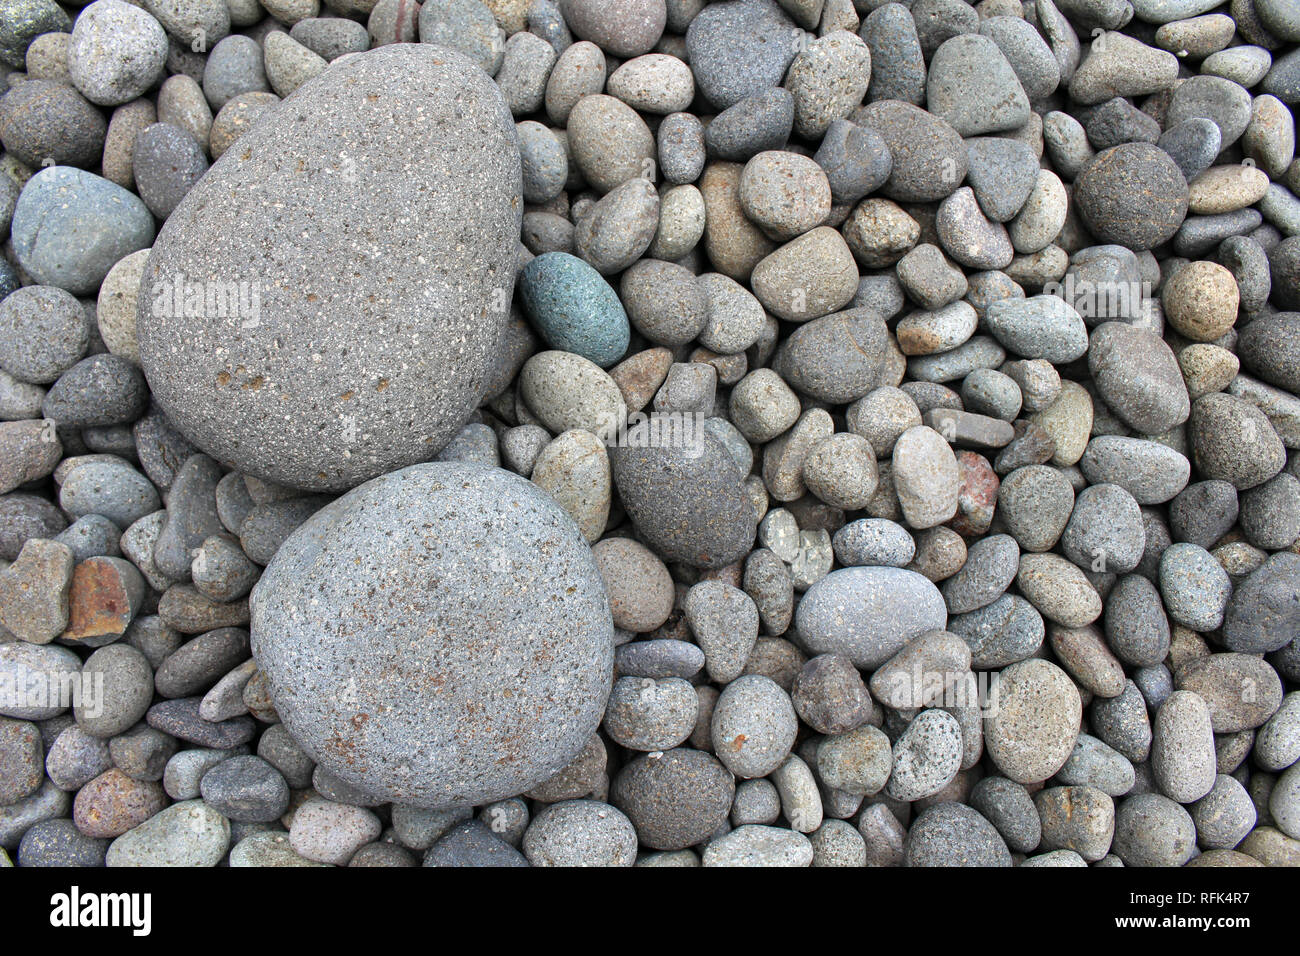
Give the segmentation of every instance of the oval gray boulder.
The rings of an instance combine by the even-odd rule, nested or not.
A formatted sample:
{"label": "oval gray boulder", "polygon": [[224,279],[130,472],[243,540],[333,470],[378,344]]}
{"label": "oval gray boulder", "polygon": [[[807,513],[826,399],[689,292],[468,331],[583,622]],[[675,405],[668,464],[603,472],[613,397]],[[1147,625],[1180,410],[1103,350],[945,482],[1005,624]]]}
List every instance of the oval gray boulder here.
{"label": "oval gray boulder", "polygon": [[556,774],[581,752],[600,722],[613,678],[613,624],[603,579],[577,526],[550,497],[526,480],[504,470],[462,463],[432,463],[413,466],[370,481],[323,508],[288,538],[251,594],[252,653],[269,681],[274,706],[293,737],[317,763],[343,781],[385,800],[439,809],[488,803],[524,792]]}
{"label": "oval gray boulder", "polygon": [[511,115],[497,86],[468,59],[452,51],[428,45],[396,44],[347,58],[304,85],[228,149],[174,211],[155,242],[142,280],[138,324],[142,364],[155,396],[176,428],[209,455],[248,475],[309,490],[344,490],[382,473],[432,458],[462,425],[481,400],[511,297],[522,208],[519,149]]}
{"label": "oval gray boulder", "polygon": [[939,589],[925,577],[913,571],[890,567],[852,567],[835,571],[821,579],[806,592],[797,609],[796,627],[804,648],[810,654],[836,653],[846,656],[860,669],[875,669],[885,662],[913,638],[927,631],[945,629],[947,618],[946,604]]}

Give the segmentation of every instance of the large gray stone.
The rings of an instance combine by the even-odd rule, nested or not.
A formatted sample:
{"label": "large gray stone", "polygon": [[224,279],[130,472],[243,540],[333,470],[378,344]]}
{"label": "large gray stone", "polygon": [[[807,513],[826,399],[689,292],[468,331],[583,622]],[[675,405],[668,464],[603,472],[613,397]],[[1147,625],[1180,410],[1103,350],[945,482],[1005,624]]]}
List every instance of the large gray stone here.
{"label": "large gray stone", "polygon": [[253,653],[269,682],[276,710],[295,739],[319,765],[345,782],[387,800],[434,808],[485,804],[526,791],[564,768],[578,755],[600,722],[613,677],[613,623],[601,575],[576,524],[532,483],[503,470],[459,463],[428,463],[401,470],[366,483],[317,512],[283,544],[251,595]]}
{"label": "large gray stone", "polygon": [[[142,362],[154,393],[173,424],[203,451],[248,475],[311,490],[342,490],[374,476],[432,457],[455,434],[481,399],[510,303],[522,207],[519,153],[511,115],[497,87],[463,55],[430,45],[396,44],[352,57],[299,88],[291,102],[269,113],[218,161],[175,210],[154,245],[142,282],[139,329]],[[177,281],[206,293],[202,307],[176,313],[173,291]]]}

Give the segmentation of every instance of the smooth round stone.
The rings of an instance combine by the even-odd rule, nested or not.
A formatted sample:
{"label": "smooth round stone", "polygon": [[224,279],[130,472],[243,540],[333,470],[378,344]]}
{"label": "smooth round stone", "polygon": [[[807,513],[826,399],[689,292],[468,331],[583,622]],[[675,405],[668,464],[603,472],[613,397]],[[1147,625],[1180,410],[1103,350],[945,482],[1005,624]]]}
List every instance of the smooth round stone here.
{"label": "smooth round stone", "polygon": [[1206,550],[1194,544],[1179,542],[1168,547],[1161,557],[1159,565],[1159,585],[1169,617],[1175,622],[1199,632],[1214,630],[1220,626],[1232,591],[1231,582],[1223,568]]}
{"label": "smooth round stone", "polygon": [[1041,839],[1041,823],[1038,812],[1029,794],[1022,785],[1000,776],[989,776],[978,782],[972,789],[970,795],[970,806],[993,824],[1010,849],[1016,852],[1028,852],[1038,847]]}
{"label": "smooth round stone", "polygon": [[1224,619],[1224,640],[1231,650],[1248,654],[1275,651],[1287,646],[1300,620],[1300,555],[1279,551],[1238,585],[1228,604]]}
{"label": "smooth round stone", "polygon": [[146,381],[136,365],[116,355],[97,354],[83,360],[63,374],[48,391],[42,406],[42,414],[66,427],[90,428],[131,424],[145,412],[148,402]]}
{"label": "smooth round stone", "polygon": [[354,52],[364,52],[370,45],[365,25],[339,17],[320,18],[310,17],[293,24],[290,33],[291,37],[329,62],[347,53]]}
{"label": "smooth round stone", "polygon": [[1044,359],[1055,364],[1064,364],[1083,356],[1089,349],[1088,333],[1082,318],[1074,308],[1057,296],[1041,295],[1026,299],[1008,298],[991,304],[983,317],[988,329],[1008,349],[1027,359]]}
{"label": "smooth round stone", "polygon": [[1001,671],[993,711],[984,721],[984,741],[989,755],[999,770],[1011,780],[1026,784],[1044,780],[1056,773],[1071,755],[1077,739],[1082,715],[1082,706],[1078,689],[1062,669],[1045,660],[1033,659],[1010,665]]}
{"label": "smooth round stone", "polygon": [[678,747],[665,752],[641,755],[626,765],[612,781],[609,800],[632,820],[641,845],[658,850],[678,850],[704,842],[725,822],[731,810],[736,788],[732,774],[714,757],[700,751]]}
{"label": "smooth round stone", "polygon": [[705,655],[697,645],[683,640],[661,639],[636,640],[618,647],[615,653],[615,668],[620,675],[653,679],[661,679],[671,677],[692,678],[705,667]]}
{"label": "smooth round stone", "polygon": [[214,118],[209,137],[209,150],[214,160],[224,154],[238,138],[269,110],[281,101],[279,97],[269,92],[252,91],[232,97]]}
{"label": "smooth round stone", "polygon": [[168,48],[166,33],[158,21],[138,7],[120,0],[98,0],[83,9],[73,28],[68,54],[68,69],[73,85],[92,102],[102,106],[113,106],[133,100],[145,93],[162,76]]}
{"label": "smooth round stone", "polygon": [[1216,775],[1216,761],[1214,739],[1209,708],[1200,696],[1190,691],[1180,690],[1170,695],[1160,706],[1154,723],[1151,756],[1151,766],[1156,782],[1164,794],[1180,803],[1191,803],[1205,796],[1213,787]]}
{"label": "smooth round stone", "polygon": [[641,334],[660,345],[673,346],[685,345],[704,331],[708,318],[708,295],[687,267],[654,259],[643,259],[624,272],[620,283],[623,305],[628,311],[628,318]]}
{"label": "smooth round stone", "polygon": [[1046,465],[1029,465],[1011,472],[1001,483],[998,490],[998,512],[1006,529],[1023,550],[1037,552],[1049,551],[1059,539],[1067,524],[1074,507],[1075,496],[1068,480],[1059,470]]}
{"label": "smooth round stone", "polygon": [[949,631],[961,637],[971,650],[973,667],[980,669],[1000,668],[1025,659],[1034,654],[1042,644],[1045,636],[1045,626],[1042,617],[1030,603],[1017,595],[1004,594],[990,604],[971,612],[951,617],[948,623]]}
{"label": "smooth round stone", "polygon": [[[499,266],[514,254],[522,209],[513,123],[499,92],[462,57],[426,45],[398,44],[346,62],[296,95],[300,110],[314,111],[315,123],[298,126],[292,110],[249,130],[240,160],[201,180],[172,215],[146,266],[144,286],[170,288],[180,275],[236,313],[218,322],[211,316],[189,319],[166,294],[141,311],[139,333],[142,360],[155,396],[177,428],[213,457],[248,474],[295,487],[338,490],[430,456],[456,432],[479,399],[498,331],[507,318],[512,280]],[[389,176],[403,188],[373,193],[402,206],[382,235],[370,236],[366,253],[345,229],[324,225],[348,218],[359,182],[373,187]],[[418,109],[447,116],[415,127],[438,131],[439,142],[449,142],[447,129],[475,129],[472,150],[458,149],[450,170],[431,159],[429,144],[410,133],[409,112]],[[248,260],[237,237],[252,227],[264,235],[294,234],[270,259]],[[351,259],[363,256],[389,265],[367,270],[365,282],[319,263],[334,262],[343,242]],[[457,222],[457,230],[401,237],[429,219]],[[382,258],[379,251],[405,243],[422,250],[422,257]],[[339,335],[339,315],[354,316],[355,332]],[[426,91],[458,88],[456,103]],[[323,194],[315,185],[321,175],[336,185]],[[410,179],[414,175],[437,181],[423,190]],[[417,208],[406,200],[407,193],[424,197]],[[420,153],[416,167],[401,157]],[[308,219],[319,225],[299,236]],[[410,423],[396,434],[392,421]]]}
{"label": "smooth round stone", "polygon": [[1241,731],[1253,730],[1269,719],[1282,705],[1282,683],[1277,674],[1266,662],[1249,654],[1231,653],[1221,654],[1215,653],[1180,665],[1175,681],[1180,691],[1190,691],[1201,698],[1209,710],[1209,718],[1216,734],[1237,734]]}
{"label": "smooth round stone", "polygon": [[1177,803],[1165,796],[1155,793],[1142,793],[1120,801],[1116,812],[1113,852],[1123,860],[1126,866],[1183,866],[1193,855],[1196,848],[1196,829],[1191,815]]}
{"label": "smooth round stone", "polygon": [[261,757],[246,755],[222,761],[204,774],[201,780],[201,793],[207,804],[231,821],[246,823],[269,823],[281,817],[289,806],[290,794],[288,785],[278,770]]}
{"label": "smooth round stone", "polygon": [[896,441],[891,459],[893,483],[905,518],[914,529],[926,529],[947,521],[956,513],[960,488],[960,476],[955,457],[948,442],[936,431],[926,426],[918,426],[906,430]]}
{"label": "smooth round stone", "polygon": [[968,187],[962,187],[941,202],[936,219],[936,227],[939,239],[945,250],[960,264],[973,269],[1003,269],[1011,263],[1015,252],[1005,227],[1000,223],[988,220],[980,208],[973,191]]}
{"label": "smooth round stone", "polygon": [[160,219],[166,219],[189,191],[207,171],[208,165],[203,149],[188,132],[168,123],[159,123],[145,128],[137,135],[133,155],[133,167],[137,190],[152,213]]}
{"label": "smooth round stone", "polygon": [[873,565],[905,568],[915,556],[916,546],[914,539],[901,525],[887,519],[865,518],[847,524],[834,534],[833,542],[836,558],[845,566]]}
{"label": "smooth round stone", "polygon": [[929,580],[916,572],[894,567],[853,567],[831,572],[811,586],[799,603],[796,614],[796,624],[802,646],[811,654],[832,653],[845,655],[860,669],[874,669],[889,659],[913,638],[927,631],[944,629],[947,618],[947,609],[941,593]]}
{"label": "smooth round stone", "polygon": [[666,116],[660,124],[657,135],[659,165],[665,179],[670,183],[679,185],[695,182],[699,177],[706,162],[705,129],[696,116],[686,112],[677,112]]}
{"label": "smooth round stone", "polygon": [[1087,786],[1050,787],[1035,794],[1034,801],[1042,822],[1041,850],[1074,851],[1085,860],[1096,861],[1105,856],[1111,847],[1114,822],[1114,805],[1110,797],[1095,787]]}
{"label": "smooth round stone", "polygon": [[4,15],[0,20],[0,59],[12,69],[22,70],[25,63],[24,55],[30,43],[38,36],[52,32],[68,32],[71,28],[71,22],[67,14],[52,0],[8,0],[0,9]]}
{"label": "smooth round stone", "polygon": [[1190,811],[1196,828],[1198,845],[1207,850],[1229,850],[1237,846],[1254,827],[1257,819],[1256,809],[1245,787],[1234,778],[1220,773],[1216,777],[1212,790],[1192,806]]}
{"label": "smooth round stone", "polygon": [[1120,796],[1129,792],[1135,783],[1135,773],[1132,765],[1126,757],[1097,738],[1090,735],[1081,733],[1072,754],[1055,777],[1057,781],[1071,785],[1093,787],[1113,797]]}
{"label": "smooth round stone", "polygon": [[1155,333],[1121,322],[1105,322],[1092,331],[1088,351],[1089,368],[1108,407],[1127,424],[1142,434],[1160,435],[1185,422],[1190,414],[1190,402],[1178,362],[1169,346]]}
{"label": "smooth round stone", "polygon": [[1270,383],[1295,394],[1300,392],[1300,339],[1300,315],[1293,313],[1277,313],[1258,317],[1240,330],[1237,348],[1243,367]]}
{"label": "smooth round stone", "polygon": [[672,579],[665,564],[645,546],[629,538],[611,536],[592,547],[593,557],[606,585],[615,627],[637,633],[647,633],[656,629],[666,621],[673,610],[674,592]]}
{"label": "smooth round stone", "polygon": [[707,431],[696,436],[693,445],[660,442],[658,447],[649,447],[649,422],[629,429],[627,446],[612,449],[611,459],[614,481],[622,502],[643,540],[663,559],[705,568],[721,568],[742,558],[751,550],[756,530],[756,513],[742,485],[744,476],[723,443]]}
{"label": "smooth round stone", "polygon": [[694,690],[688,682],[680,678],[655,679],[624,677],[616,681],[607,704],[603,726],[611,741],[630,750],[659,752],[679,745],[689,737],[696,723],[698,708],[698,699]]}
{"label": "smooth round stone", "polygon": [[40,731],[34,723],[0,718],[0,767],[3,771],[3,778],[0,782],[0,798],[4,805],[11,805],[30,796],[39,790],[43,779],[44,755]]}
{"label": "smooth round stone", "polygon": [[1188,188],[1182,173],[1167,153],[1152,144],[1128,143],[1101,152],[1083,169],[1075,183],[1074,199],[1086,224],[1099,239],[1138,250],[1149,249],[1171,239],[1187,214]]}
{"label": "smooth round stone", "polygon": [[88,658],[82,671],[83,679],[99,689],[99,699],[74,705],[73,711],[78,725],[84,732],[97,738],[106,739],[122,733],[134,726],[144,715],[153,699],[153,672],[142,652],[124,644],[110,644],[97,650]]}
{"label": "smooth round stone", "polygon": [[780,318],[790,321],[804,322],[830,314],[847,305],[857,291],[858,275],[851,252],[840,233],[826,226],[820,226],[790,241],[761,260],[754,268],[751,281],[754,293],[767,309]]}
{"label": "smooth round stone", "polygon": [[938,867],[1003,867],[1011,865],[1011,856],[1006,843],[995,827],[977,811],[963,804],[946,802],[928,808],[916,818],[908,832],[905,850],[907,867]]}
{"label": "smooth round stone", "polygon": [[106,863],[108,867],[216,866],[225,855],[230,843],[231,830],[229,821],[216,810],[201,800],[191,800],[174,804],[118,838],[108,848]]}
{"label": "smooth round stone", "polygon": [[161,786],[153,781],[137,781],[116,767],[102,774],[83,787],[77,794],[73,806],[73,818],[80,830],[88,836],[103,838],[117,837],[138,826],[161,811],[167,805],[167,798]]}
{"label": "smooth round stone", "polygon": [[1113,698],[1095,698],[1090,708],[1090,722],[1096,734],[1107,744],[1135,764],[1144,761],[1149,756],[1152,732],[1147,710],[1147,702],[1135,681],[1127,680],[1123,691]]}
{"label": "smooth round stone", "polygon": [[617,295],[596,269],[577,257],[563,252],[551,252],[533,259],[519,274],[519,293],[523,307],[547,344],[553,348],[575,353],[603,367],[610,367],[627,351],[629,331],[627,316]]}
{"label": "smooth round stone", "polygon": [[[871,717],[872,701],[861,676],[846,657],[827,654],[812,658],[797,675],[791,687],[792,700],[799,717],[819,732],[834,735],[843,734],[858,727]],[[848,747],[853,755],[861,754],[860,741],[856,739]],[[869,761],[874,766],[878,766],[879,761]],[[855,761],[851,765],[856,768],[860,765]]]}
{"label": "smooth round stone", "polygon": [[[516,475],[475,465],[441,463],[410,467],[369,483],[319,511],[282,546],[251,596],[254,655],[270,683],[276,712],[316,763],[351,785],[404,802],[433,808],[485,803],[527,790],[567,765],[595,731],[609,690],[613,663],[612,624],[604,584],[577,527],[550,498]],[[329,567],[386,566],[396,546],[406,567],[424,569],[404,589],[390,590],[364,640],[353,630],[352,602],[369,601],[367,577]],[[505,625],[486,636],[476,624],[487,606]],[[419,664],[390,669],[398,653],[407,661],[409,646],[420,646]],[[487,723],[463,705],[474,700],[493,718]],[[305,615],[304,587],[314,593],[311,615]],[[355,678],[367,673],[391,674],[391,681]],[[441,689],[432,702],[421,689],[427,683]]]}
{"label": "smooth round stone", "polygon": [[17,862],[20,867],[102,867],[110,841],[84,836],[71,820],[61,818],[39,821],[24,833],[17,854]]}
{"label": "smooth round stone", "polygon": [[746,164],[739,183],[739,199],[746,216],[761,227],[775,241],[787,241],[821,224],[830,213],[832,200],[829,181],[819,165],[812,160],[794,153],[781,151],[766,151],[758,154]]}
{"label": "smooth round stone", "polygon": [[879,315],[862,307],[812,319],[796,329],[780,346],[773,360],[773,368],[785,382],[798,391],[827,403],[842,404],[855,401],[872,391],[879,382],[881,370],[890,352],[889,336],[884,322]]}
{"label": "smooth round stone", "polygon": [[956,191],[967,172],[966,149],[959,134],[944,120],[908,103],[890,100],[871,103],[856,110],[849,118],[852,122],[875,129],[885,141],[893,161],[890,178],[881,191],[886,197],[902,202],[930,202],[942,199]]}
{"label": "smooth round stone", "polygon": [[560,0],[559,7],[567,26],[581,39],[591,41],[613,55],[626,58],[645,54],[655,46],[663,32],[667,17],[667,10],[664,0]]}
{"label": "smooth round stone", "polygon": [[1166,320],[1183,336],[1195,342],[1213,342],[1228,332],[1236,321],[1239,302],[1237,284],[1233,276],[1224,266],[1209,261],[1195,261],[1180,269],[1163,284],[1162,299]]}
{"label": "smooth round stone", "polygon": [[593,800],[573,800],[549,805],[533,819],[523,837],[522,849],[532,866],[597,866],[602,867],[635,865],[637,845],[637,833],[631,821],[615,807]]}
{"label": "smooth round stone", "polygon": [[611,96],[597,93],[579,99],[568,115],[568,146],[571,159],[593,187],[601,193],[605,193],[636,177],[645,177],[653,171],[655,151],[654,138],[645,122],[633,108]]}
{"label": "smooth round stone", "polygon": [[1016,74],[993,40],[979,34],[966,33],[945,40],[932,55],[927,76],[927,108],[931,113],[949,123],[958,134],[964,137],[1018,129],[1028,122],[1030,114],[1029,100]]}
{"label": "smooth round stone", "polygon": [[550,202],[562,193],[568,174],[568,158],[564,147],[554,133],[541,124],[533,121],[525,121],[517,125],[522,166],[524,201],[536,204]]}
{"label": "smooth round stone", "polygon": [[[558,50],[537,34],[525,31],[513,35],[506,41],[501,68],[495,78],[505,97],[513,115],[520,117],[537,112],[544,105],[546,86],[558,58]],[[406,11],[395,5],[389,8],[395,19]],[[376,15],[372,13],[372,24]]]}
{"label": "smooth round stone", "polygon": [[1219,127],[1221,135],[1221,149],[1233,145],[1242,135],[1250,121],[1252,100],[1250,93],[1238,84],[1217,76],[1195,76],[1178,85],[1171,94],[1166,120],[1166,126],[1175,126],[1189,119],[1197,118],[1210,119]]}
{"label": "smooth round stone", "polygon": [[950,614],[968,613],[991,604],[1001,596],[1014,579],[1018,569],[1019,549],[1014,539],[1005,533],[983,538],[971,544],[965,564],[955,575],[945,581],[942,589]]}
{"label": "smooth round stone", "polygon": [[1123,436],[1100,435],[1088,442],[1078,466],[1091,483],[1113,483],[1125,489],[1142,505],[1163,503],[1175,497],[1187,486],[1192,465],[1185,456],[1176,450],[1158,442]]}
{"label": "smooth round stone", "polygon": [[709,5],[692,20],[686,32],[686,47],[698,90],[716,109],[722,110],[756,93],[779,86],[798,50],[794,42],[795,26],[779,5],[771,0],[755,0],[755,2],[735,2]]}
{"label": "smooth round stone", "polygon": [[1242,495],[1240,516],[1243,532],[1252,544],[1270,551],[1288,548],[1300,535],[1300,481],[1283,471],[1267,482]]}
{"label": "smooth round stone", "polygon": [[56,164],[80,167],[95,167],[104,149],[107,126],[101,113],[73,87],[62,82],[30,78],[0,98],[0,144],[19,161],[34,169]]}
{"label": "smooth round stone", "polygon": [[[12,224],[12,242],[20,265],[40,284],[56,286],[78,296],[94,295],[112,266],[131,253],[150,246],[154,239],[154,220],[145,204],[135,195],[108,180],[85,171],[64,166],[55,166],[38,171],[27,183],[19,197]],[[94,230],[85,228],[87,221],[97,224]]]}
{"label": "smooth round stone", "polygon": [[1145,536],[1140,508],[1132,496],[1118,485],[1102,484],[1089,486],[1076,497],[1074,510],[1061,538],[1062,549],[1066,556],[1080,566],[1113,573],[1125,573],[1136,568],[1143,555]]}
{"label": "smooth round stone", "polygon": [[1108,595],[1105,614],[1105,628],[1108,644],[1121,660],[1135,666],[1154,666],[1163,661],[1168,651],[1170,640],[1170,629],[1158,590],[1150,580],[1140,574],[1121,576]]}
{"label": "smooth round stone", "polygon": [[504,44],[501,31],[491,11],[483,4],[459,0],[422,7],[418,17],[418,31],[421,42],[452,49],[468,57],[491,77],[498,74],[504,55]]}
{"label": "smooth round stone", "polygon": [[610,75],[606,86],[610,93],[636,109],[657,114],[672,114],[689,108],[696,92],[690,68],[679,58],[661,53],[649,53],[627,61]]}
{"label": "smooth round stone", "polygon": [[792,63],[784,84],[795,97],[794,129],[798,136],[814,140],[823,136],[832,121],[846,118],[861,102],[868,89],[871,75],[871,56],[869,47],[851,31],[828,29],[819,37],[808,41]]}
{"label": "smooth round stone", "polygon": [[757,674],[746,674],[728,684],[714,706],[710,730],[710,740],[715,754],[734,775],[747,779],[767,776],[784,762],[794,742],[798,721],[789,695],[771,679]]}
{"label": "smooth round stone", "polygon": [[1188,426],[1188,437],[1198,471],[1206,478],[1226,480],[1240,490],[1252,488],[1265,482],[1279,472],[1285,463],[1285,450],[1280,439],[1265,415],[1254,404],[1224,393],[1214,393],[1200,398],[1193,404]]}
{"label": "smooth round stone", "polygon": [[547,429],[556,433],[578,428],[585,429],[597,434],[613,437],[627,418],[627,407],[618,386],[610,376],[593,363],[573,353],[557,351],[545,351],[533,355],[524,365],[519,374],[517,391],[527,407]]}
{"label": "smooth round stone", "polygon": [[865,507],[876,493],[878,478],[875,456],[867,439],[851,433],[839,433],[813,447],[804,461],[804,480],[810,492],[831,506],[853,510]]}
{"label": "smooth round stone", "polygon": [[297,854],[291,846],[289,833],[276,831],[261,831],[250,834],[237,842],[230,850],[229,863],[231,867],[321,867],[329,865],[312,861]]}
{"label": "smooth round stone", "polygon": [[892,158],[884,139],[873,129],[857,125],[841,118],[830,122],[814,160],[826,175],[833,203],[842,204],[855,203],[884,184],[888,180],[892,167]]}
{"label": "smooth round stone", "polygon": [[574,233],[574,249],[604,275],[620,272],[639,259],[655,239],[659,217],[659,197],[653,185],[647,178],[636,176],[616,186],[589,211],[578,219]]}
{"label": "smooth round stone", "polygon": [[1028,146],[1014,140],[995,137],[971,137],[965,143],[969,167],[967,177],[982,210],[989,218],[997,222],[1007,222],[1015,218],[1027,201],[1038,181],[1039,171],[1037,158]]}
{"label": "smooth round stone", "polygon": [[69,293],[55,286],[31,285],[14,291],[0,302],[0,341],[5,349],[0,359],[0,368],[21,382],[39,384],[54,382],[84,356],[90,345],[91,331],[80,303]]}
{"label": "smooth round stone", "polygon": [[1043,616],[1067,628],[1083,627],[1097,619],[1102,613],[1102,600],[1078,566],[1054,554],[1027,553],[1022,554],[1016,582],[1022,595],[1028,599]]}
{"label": "smooth round stone", "polygon": [[220,111],[232,100],[244,94],[255,92],[269,93],[270,88],[265,75],[263,52],[258,42],[239,33],[225,38],[212,47],[207,59],[202,78],[202,83],[205,97],[214,111]]}

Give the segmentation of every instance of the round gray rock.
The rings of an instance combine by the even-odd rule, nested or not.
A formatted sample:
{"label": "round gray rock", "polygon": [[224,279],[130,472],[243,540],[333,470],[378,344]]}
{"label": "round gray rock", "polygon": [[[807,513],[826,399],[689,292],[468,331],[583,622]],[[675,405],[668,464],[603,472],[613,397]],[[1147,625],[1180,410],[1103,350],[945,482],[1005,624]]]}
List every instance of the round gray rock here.
{"label": "round gray rock", "polygon": [[[298,89],[290,106],[267,114],[177,206],[154,246],[142,282],[139,332],[142,362],[155,396],[174,425],[199,447],[233,468],[270,481],[315,490],[338,490],[432,456],[454,435],[483,396],[498,337],[507,319],[522,209],[520,160],[513,120],[497,87],[464,56],[425,44],[395,44],[350,58]],[[201,318],[188,317],[165,292],[179,283],[204,292]],[[250,256],[250,236],[260,251]]]}
{"label": "round gray rock", "polygon": [[603,582],[579,529],[552,499],[524,479],[502,470],[454,462],[414,466],[373,480],[325,507],[289,537],[251,595],[253,650],[284,724],[316,763],[345,782],[387,799],[432,808],[479,805],[520,793],[553,776],[576,758],[599,724],[612,681],[613,625]]}

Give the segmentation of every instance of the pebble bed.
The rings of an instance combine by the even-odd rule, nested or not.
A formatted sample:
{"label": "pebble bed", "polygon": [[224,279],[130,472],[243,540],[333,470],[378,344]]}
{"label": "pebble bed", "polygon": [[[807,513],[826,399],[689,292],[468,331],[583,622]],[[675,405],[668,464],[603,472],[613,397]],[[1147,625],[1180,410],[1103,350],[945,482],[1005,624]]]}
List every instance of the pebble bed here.
{"label": "pebble bed", "polygon": [[0,0],[0,866],[1300,866],[1300,175],[1293,110],[1300,99],[1300,6],[1292,0],[350,0]]}

